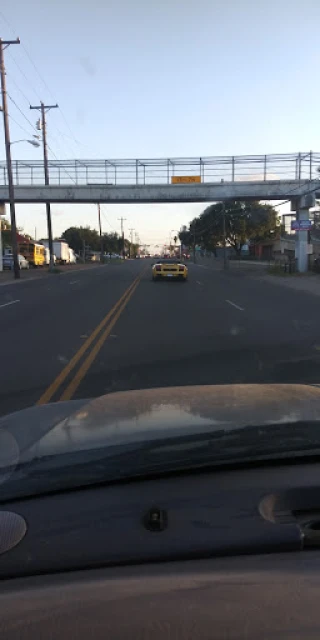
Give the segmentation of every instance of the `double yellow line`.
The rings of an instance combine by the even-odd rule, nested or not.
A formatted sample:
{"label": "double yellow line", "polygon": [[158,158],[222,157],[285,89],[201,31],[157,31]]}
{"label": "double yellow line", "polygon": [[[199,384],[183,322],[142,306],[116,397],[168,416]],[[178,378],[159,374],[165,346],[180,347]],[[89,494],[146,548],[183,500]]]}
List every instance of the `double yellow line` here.
{"label": "double yellow line", "polygon": [[117,302],[99,324],[70,361],[38,400],[37,405],[47,404],[59,390],[70,374],[101,332],[102,332],[99,338],[64,391],[58,400],[65,401],[71,399],[106,340],[139,284],[142,274],[140,274],[126,290]]}

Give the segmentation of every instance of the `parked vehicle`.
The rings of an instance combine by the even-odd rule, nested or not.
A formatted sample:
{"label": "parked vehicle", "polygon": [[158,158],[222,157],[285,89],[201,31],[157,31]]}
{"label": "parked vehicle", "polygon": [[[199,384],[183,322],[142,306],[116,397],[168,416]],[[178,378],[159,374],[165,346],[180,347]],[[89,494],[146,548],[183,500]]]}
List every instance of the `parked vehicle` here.
{"label": "parked vehicle", "polygon": [[69,263],[71,264],[75,264],[77,262],[77,258],[75,253],[73,249],[70,246],[69,249]]}
{"label": "parked vehicle", "polygon": [[[10,269],[8,270],[13,270],[14,267],[13,256],[12,254],[5,254],[3,257],[3,270]],[[18,257],[19,269],[29,269],[29,263],[22,254],[18,254]]]}
{"label": "parked vehicle", "polygon": [[[57,241],[53,241],[53,251],[56,257],[56,262],[60,264],[68,264],[70,261],[70,253],[69,255],[70,248],[67,242],[66,242],[62,240],[55,240]],[[49,244],[48,240],[43,240],[43,245],[48,248]]]}
{"label": "parked vehicle", "polygon": [[101,257],[101,255],[99,251],[92,251],[90,250],[86,252],[85,256],[85,260],[88,261],[95,262],[99,262]]}
{"label": "parked vehicle", "polygon": [[[50,252],[48,247],[45,247],[45,264],[48,265],[50,264]],[[56,263],[56,257],[53,253],[53,261],[55,265]]]}
{"label": "parked vehicle", "polygon": [[318,257],[314,259],[313,266],[313,270],[318,273],[320,272],[320,258]]}
{"label": "parked vehicle", "polygon": [[34,266],[32,267],[44,266],[46,262],[45,251],[44,245],[33,242],[25,242],[23,243],[18,243],[18,249],[20,254],[27,260],[29,265]]}

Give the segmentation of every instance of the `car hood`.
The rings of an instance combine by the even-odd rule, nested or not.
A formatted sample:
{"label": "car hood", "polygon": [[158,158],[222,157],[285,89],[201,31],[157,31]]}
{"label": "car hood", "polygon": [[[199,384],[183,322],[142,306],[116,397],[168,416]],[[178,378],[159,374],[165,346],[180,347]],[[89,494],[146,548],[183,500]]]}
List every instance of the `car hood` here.
{"label": "car hood", "polygon": [[[68,466],[70,477],[70,468],[75,464],[92,461],[103,456],[110,458],[133,452],[137,461],[139,452],[160,451],[162,445],[189,443],[188,461],[197,441],[202,440],[211,447],[210,460],[227,462],[257,457],[293,452],[320,451],[320,386],[316,385],[231,385],[175,387],[113,393],[91,400],[80,400],[34,407],[0,418],[0,497],[19,494],[17,482],[22,480],[26,470],[41,469],[43,486],[47,486],[43,472]],[[15,491],[7,491],[14,482]],[[162,453],[166,458],[165,447]]]}

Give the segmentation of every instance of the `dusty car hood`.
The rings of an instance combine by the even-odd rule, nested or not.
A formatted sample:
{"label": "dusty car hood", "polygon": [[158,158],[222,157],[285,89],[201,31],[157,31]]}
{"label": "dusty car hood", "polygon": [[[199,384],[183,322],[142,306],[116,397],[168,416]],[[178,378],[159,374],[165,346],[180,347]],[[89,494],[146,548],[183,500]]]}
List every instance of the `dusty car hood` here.
{"label": "dusty car hood", "polygon": [[248,426],[282,424],[308,420],[315,421],[320,420],[320,385],[280,385],[274,384],[191,386],[153,389],[113,393],[91,400],[73,401],[34,407],[11,414],[0,419],[0,430],[9,432],[17,442],[20,452],[27,452],[36,447],[38,455],[52,455],[78,449],[143,441],[202,432],[213,432],[217,430],[236,430]]}
{"label": "dusty car hood", "polygon": [[[13,479],[18,479],[17,470],[42,460],[54,460],[53,468],[57,469],[57,460],[62,459],[61,465],[72,464],[80,453],[103,451],[108,452],[136,451],[146,447],[188,438],[211,437],[210,445],[220,437],[220,446],[223,438],[224,456],[228,456],[228,448],[231,435],[237,436],[240,444],[247,442],[252,446],[257,446],[262,436],[267,442],[272,441],[272,446],[277,447],[276,438],[283,448],[285,440],[293,437],[292,424],[313,423],[313,441],[308,433],[308,447],[320,447],[320,388],[316,385],[233,385],[176,387],[114,393],[91,400],[74,401],[35,407],[0,418],[0,497],[2,486]],[[303,430],[296,438],[304,438]]]}

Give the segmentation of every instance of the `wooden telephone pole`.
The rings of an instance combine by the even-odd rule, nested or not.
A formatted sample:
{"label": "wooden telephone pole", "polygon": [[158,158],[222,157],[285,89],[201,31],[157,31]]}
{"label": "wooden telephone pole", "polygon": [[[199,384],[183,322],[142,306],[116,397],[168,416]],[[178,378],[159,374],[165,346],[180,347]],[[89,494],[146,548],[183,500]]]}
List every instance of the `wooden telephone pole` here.
{"label": "wooden telephone pole", "polygon": [[123,224],[126,219],[122,217],[117,219],[121,221],[121,230],[122,242],[122,246],[123,258],[125,258],[125,245],[124,230],[124,226]]}
{"label": "wooden telephone pole", "polygon": [[[42,101],[39,106],[31,106],[30,104],[30,109],[35,109],[40,110],[41,114],[41,123],[43,147],[44,165],[45,185],[49,185],[49,174],[48,163],[47,142],[46,119],[46,113],[50,110],[54,108],[58,108],[58,104],[54,105],[45,105]],[[49,271],[53,271],[54,267],[53,252],[52,222],[51,219],[51,209],[50,202],[46,202],[47,223],[48,233],[48,242],[49,246],[50,260]]]}
{"label": "wooden telephone pole", "polygon": [[102,234],[101,215],[101,207],[100,203],[97,204],[98,210],[98,218],[99,226],[100,246],[100,262],[103,263],[104,257],[103,237]]}
{"label": "wooden telephone pole", "polygon": [[4,50],[9,46],[15,44],[20,44],[20,39],[12,40],[2,40],[0,37],[0,71],[1,81],[2,103],[2,108],[4,124],[4,132],[5,142],[6,160],[8,180],[8,185],[10,209],[11,233],[12,247],[14,274],[15,279],[20,279],[20,268],[18,260],[18,254],[17,231],[16,223],[15,202],[13,177],[11,155],[11,148],[9,124],[7,100],[6,79],[6,74],[4,60]]}

